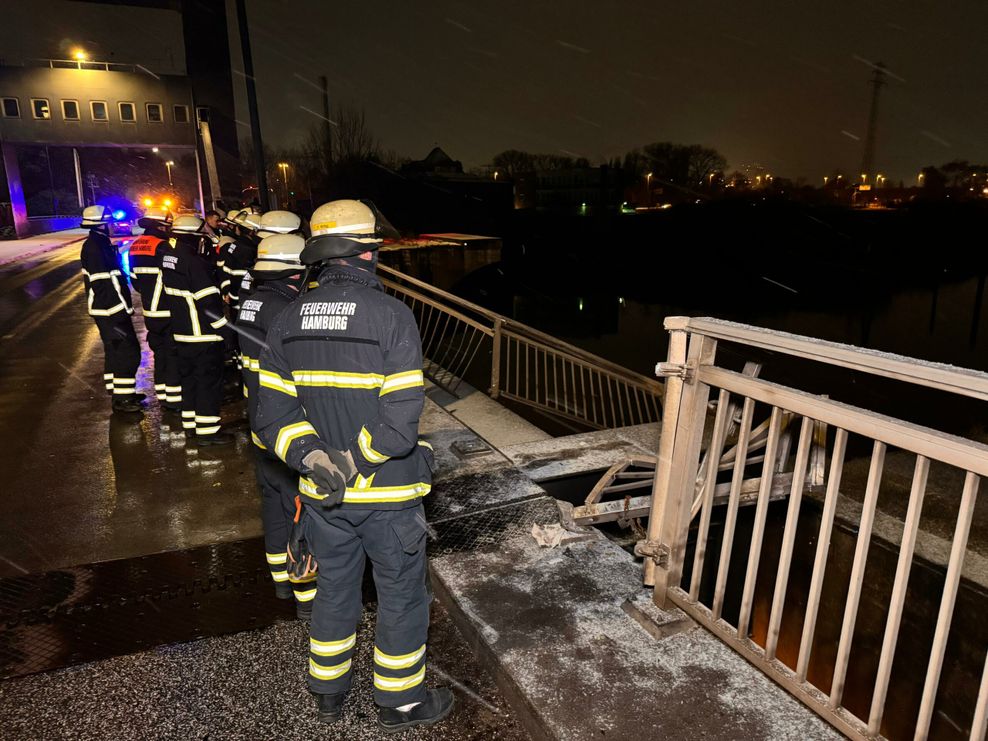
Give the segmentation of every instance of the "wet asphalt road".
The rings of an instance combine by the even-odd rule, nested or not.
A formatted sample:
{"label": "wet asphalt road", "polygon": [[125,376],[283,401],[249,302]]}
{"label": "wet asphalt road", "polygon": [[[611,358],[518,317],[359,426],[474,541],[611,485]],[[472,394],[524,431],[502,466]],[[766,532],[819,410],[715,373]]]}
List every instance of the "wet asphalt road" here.
{"label": "wet asphalt road", "polygon": [[[0,577],[260,535],[261,527],[246,435],[239,434],[236,446],[202,449],[186,444],[177,416],[161,414],[151,388],[148,351],[145,344],[137,388],[150,397],[143,415],[112,414],[102,383],[102,349],[94,322],[87,316],[79,267],[79,243],[0,267],[0,462],[3,518],[0,542]],[[245,427],[243,403],[225,405],[222,421],[242,433]],[[143,341],[143,321],[135,315],[135,327]]]}
{"label": "wet asphalt road", "polygon": [[[95,325],[87,315],[78,258],[79,242],[36,257],[0,266],[0,500],[0,579],[259,536],[261,527],[242,400],[223,405],[223,425],[237,433],[236,445],[201,450],[186,443],[178,416],[162,414],[154,397],[143,325],[138,312],[134,319],[143,353],[137,388],[149,396],[143,415],[113,414],[102,384],[102,349]],[[342,727],[326,728],[314,724],[312,702],[302,684],[305,634],[304,625],[293,621],[272,627],[179,644],[0,683],[0,736],[50,738],[149,738],[378,738],[369,688],[357,690]],[[432,655],[442,657],[429,681],[435,686],[456,678],[458,709],[445,723],[428,731],[400,734],[398,738],[523,740],[527,737],[443,609],[437,603],[429,639]],[[367,640],[359,662],[362,673],[370,675],[371,654]],[[250,678],[230,668],[249,665]],[[372,610],[365,615],[364,630],[369,632]]]}

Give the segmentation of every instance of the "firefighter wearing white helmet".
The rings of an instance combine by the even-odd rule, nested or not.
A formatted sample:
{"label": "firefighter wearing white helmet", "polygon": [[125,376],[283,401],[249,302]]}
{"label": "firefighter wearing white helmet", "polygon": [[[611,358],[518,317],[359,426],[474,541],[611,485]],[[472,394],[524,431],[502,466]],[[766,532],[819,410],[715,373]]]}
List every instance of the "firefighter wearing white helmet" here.
{"label": "firefighter wearing white helmet", "polygon": [[129,246],[129,262],[133,285],[141,298],[147,343],[153,354],[154,386],[156,395],[162,407],[167,411],[180,412],[181,390],[177,361],[170,331],[170,314],[167,308],[161,274],[161,257],[170,249],[167,240],[173,216],[166,208],[150,207],[138,221],[138,225],[143,228],[143,234],[134,240]]}
{"label": "firefighter wearing white helmet", "polygon": [[286,547],[295,511],[295,498],[298,492],[298,473],[290,468],[262,443],[257,433],[256,414],[259,396],[259,357],[264,346],[266,333],[277,315],[299,296],[304,287],[305,269],[298,258],[305,244],[301,236],[293,234],[278,234],[263,239],[258,250],[258,260],[250,274],[253,284],[249,296],[243,300],[236,323],[240,344],[247,412],[252,433],[256,478],[261,497],[261,512],[267,565],[273,579],[277,596],[284,599],[295,597],[299,617],[308,617],[315,594],[315,575],[301,575],[296,578],[288,572]]}
{"label": "firefighter wearing white helmet", "polygon": [[112,220],[111,208],[98,205],[84,208],[81,225],[91,229],[82,247],[80,257],[88,310],[97,325],[104,349],[104,385],[112,397],[112,407],[115,411],[136,412],[141,411],[140,398],[136,391],[136,373],[140,363],[140,348],[131,317],[133,313],[128,282],[124,272],[121,257],[109,237],[109,226]]}
{"label": "firefighter wearing white helmet", "polygon": [[297,233],[301,227],[301,220],[299,216],[291,212],[282,210],[275,210],[265,213],[260,217],[258,234],[262,239],[270,236],[274,234],[284,234]]}
{"label": "firefighter wearing white helmet", "polygon": [[414,316],[404,303],[384,293],[375,272],[377,251],[384,239],[398,235],[370,201],[342,200],[322,205],[312,215],[311,234],[301,255],[303,264],[324,266],[317,285],[280,313],[269,329],[260,361],[256,423],[261,442],[300,474],[299,491],[306,517],[293,528],[288,547],[289,571],[307,572],[310,551],[319,567],[310,631],[308,688],[317,695],[319,720],[329,723],[338,720],[352,682],[351,661],[355,650],[356,626],[362,611],[361,584],[366,556],[371,560],[378,592],[378,617],[375,641],[373,685],[379,725],[389,731],[438,722],[449,713],[454,699],[449,689],[425,689],[426,653],[430,599],[426,585],[426,522],[421,499],[430,491],[434,458],[431,447],[417,435],[424,398],[421,343]]}
{"label": "firefighter wearing white helmet", "polygon": [[256,260],[258,243],[260,239],[257,235],[262,216],[252,210],[244,209],[234,215],[230,222],[233,226],[233,240],[223,244],[218,252],[217,263],[219,270],[219,284],[223,298],[230,306],[235,316],[239,307],[241,283]]}
{"label": "firefighter wearing white helmet", "polygon": [[183,430],[201,446],[233,443],[233,436],[220,430],[220,413],[223,391],[224,347],[229,331],[219,290],[213,280],[210,268],[202,254],[204,240],[208,240],[202,218],[183,214],[173,221],[171,231],[172,246],[162,257],[161,274],[170,314],[172,338],[175,344],[181,387],[181,409]]}

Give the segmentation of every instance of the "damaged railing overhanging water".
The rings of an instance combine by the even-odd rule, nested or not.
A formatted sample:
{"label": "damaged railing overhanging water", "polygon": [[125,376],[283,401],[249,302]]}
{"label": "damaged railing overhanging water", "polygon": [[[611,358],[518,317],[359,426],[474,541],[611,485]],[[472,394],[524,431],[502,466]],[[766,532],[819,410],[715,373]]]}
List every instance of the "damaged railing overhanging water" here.
{"label": "damaged railing overhanging water", "polygon": [[455,394],[465,378],[481,377],[491,398],[508,400],[531,408],[562,421],[597,429],[604,429],[659,421],[661,414],[662,384],[495,312],[489,310],[381,264],[379,274],[386,291],[408,305],[417,320],[421,334],[426,375],[437,385]]}
{"label": "damaged railing overhanging water", "polygon": [[[713,319],[669,317],[664,325],[671,334],[668,361],[660,366],[667,379],[662,428],[647,537],[636,550],[645,557],[645,583],[654,585],[654,601],[661,607],[678,606],[845,734],[862,738],[880,737],[917,539],[918,526],[931,462],[947,464],[964,472],[959,505],[930,652],[908,666],[896,663],[896,672],[921,672],[922,690],[913,735],[917,740],[929,737],[981,477],[988,475],[987,445],[722,368],[715,363],[718,340],[778,353],[988,401],[988,374]],[[860,644],[852,645],[863,590],[868,586],[866,567],[886,455],[889,446],[916,456],[895,572],[870,703],[860,718],[847,708],[844,694],[849,664],[861,660]],[[826,571],[834,568],[833,556],[828,563],[849,434],[865,440],[872,450],[849,579],[830,687],[814,685],[808,678]],[[780,636],[802,498],[811,488],[822,497],[822,510],[806,603],[790,606],[785,618],[793,636],[787,661],[780,657]],[[780,551],[766,554],[769,560],[779,555],[773,590],[764,586],[767,610],[755,615],[753,605],[759,573],[759,562],[765,554],[767,507],[791,452],[783,442],[786,418],[799,422],[796,449],[783,491],[788,500]],[[730,567],[746,470],[753,467],[758,473],[754,516],[746,567]],[[965,711],[971,739],[983,739],[988,721],[988,666],[986,662],[976,700]],[[706,564],[715,489],[729,487],[719,558]],[[829,472],[824,485],[814,479],[812,449],[821,440],[820,425],[832,426]],[[696,489],[702,493],[690,578],[683,578]],[[763,455],[757,459],[748,457],[756,412],[768,419]],[[726,613],[725,594],[731,585],[740,591],[740,607]],[[711,390],[717,389],[716,413],[707,415]],[[730,475],[730,483],[717,486],[718,472]],[[975,661],[984,661],[985,646],[978,646]]]}

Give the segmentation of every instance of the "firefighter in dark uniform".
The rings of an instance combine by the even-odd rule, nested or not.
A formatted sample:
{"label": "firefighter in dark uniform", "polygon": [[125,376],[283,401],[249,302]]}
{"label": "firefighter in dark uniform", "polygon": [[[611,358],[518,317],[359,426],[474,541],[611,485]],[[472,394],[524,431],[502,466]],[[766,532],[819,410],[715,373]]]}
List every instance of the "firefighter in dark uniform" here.
{"label": "firefighter in dark uniform", "polygon": [[230,222],[233,241],[227,241],[222,245],[217,258],[219,284],[223,299],[228,303],[234,316],[239,308],[239,287],[244,277],[257,260],[257,249],[260,239],[257,235],[260,228],[261,215],[251,210],[242,210],[236,214]]}
{"label": "firefighter in dark uniform", "polygon": [[290,562],[306,554],[297,552],[301,540],[319,565],[310,633],[308,685],[318,700],[319,720],[332,723],[339,718],[351,681],[351,664],[362,607],[361,586],[366,556],[371,560],[378,598],[373,682],[379,725],[389,731],[438,722],[450,712],[454,695],[446,688],[427,690],[424,681],[430,598],[427,586],[426,525],[421,499],[430,491],[434,457],[430,445],[418,439],[418,424],[424,401],[421,343],[414,317],[406,305],[384,293],[375,274],[377,251],[383,238],[395,232],[371,203],[344,199],[326,204],[315,210],[302,260],[306,265],[324,265],[317,286],[283,311],[271,326],[260,362],[257,423],[263,444],[300,473],[299,490],[307,514],[299,538],[294,531],[289,544]]}
{"label": "firefighter in dark uniform", "polygon": [[251,270],[252,286],[250,295],[242,303],[236,323],[240,343],[245,395],[254,451],[256,477],[262,500],[262,517],[266,560],[274,582],[277,596],[284,599],[296,598],[299,618],[309,619],[316,588],[314,576],[299,580],[293,579],[288,570],[286,546],[295,512],[295,500],[298,495],[298,473],[269,451],[257,434],[256,413],[259,395],[258,388],[259,359],[268,329],[281,311],[296,299],[304,289],[306,271],[299,259],[305,242],[301,236],[292,234],[276,234],[262,240],[258,249],[258,261]]}
{"label": "firefighter in dark uniform", "polygon": [[104,348],[104,386],[112,394],[112,410],[124,412],[141,412],[140,397],[136,392],[136,374],[140,364],[140,347],[131,318],[133,311],[129,288],[119,253],[109,238],[109,225],[112,217],[110,208],[98,205],[84,208],[81,226],[90,228],[90,232],[82,247],[80,257],[89,314],[95,320]]}
{"label": "firefighter in dark uniform", "polygon": [[172,338],[175,345],[182,391],[182,424],[187,436],[194,437],[199,446],[228,444],[234,441],[233,435],[220,431],[220,411],[223,395],[224,342],[229,330],[218,288],[213,281],[209,266],[202,256],[202,241],[208,239],[203,230],[203,220],[197,216],[181,215],[174,220],[171,230],[172,247],[162,256],[161,273],[171,321]]}
{"label": "firefighter in dark uniform", "polygon": [[161,274],[161,257],[170,247],[167,241],[172,218],[171,213],[166,209],[151,207],[137,222],[144,230],[143,234],[132,242],[129,249],[130,267],[133,283],[141,298],[147,343],[154,356],[154,389],[162,407],[168,411],[177,412],[181,409],[181,383],[175,351],[170,332],[170,315],[166,305],[166,299]]}

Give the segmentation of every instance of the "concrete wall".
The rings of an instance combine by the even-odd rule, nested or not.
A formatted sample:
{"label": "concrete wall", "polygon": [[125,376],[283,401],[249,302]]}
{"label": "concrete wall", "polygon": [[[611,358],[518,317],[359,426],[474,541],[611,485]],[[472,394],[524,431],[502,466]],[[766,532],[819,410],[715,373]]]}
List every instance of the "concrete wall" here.
{"label": "concrete wall", "polygon": [[[14,97],[19,100],[20,118],[0,117],[0,138],[8,142],[52,144],[58,145],[191,146],[195,144],[194,121],[189,80],[185,77],[160,75],[157,80],[148,73],[78,69],[52,69],[45,67],[0,67],[0,97]],[[49,120],[38,120],[33,117],[31,98],[44,98],[49,101],[50,115]],[[64,119],[61,103],[64,99],[78,101],[80,121]],[[90,105],[91,101],[106,101],[110,121],[94,121]],[[137,122],[121,122],[119,102],[134,102]],[[148,121],[146,103],[161,103],[163,122],[155,123]],[[176,103],[187,107],[188,122],[176,123],[173,107]]]}

